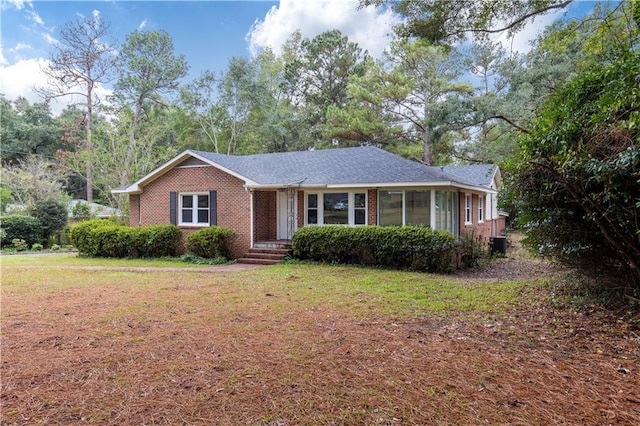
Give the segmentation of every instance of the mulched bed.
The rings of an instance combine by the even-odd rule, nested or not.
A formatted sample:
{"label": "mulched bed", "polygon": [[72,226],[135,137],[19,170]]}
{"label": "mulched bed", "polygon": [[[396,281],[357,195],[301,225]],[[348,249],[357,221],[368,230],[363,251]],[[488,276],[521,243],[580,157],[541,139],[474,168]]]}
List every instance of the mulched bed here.
{"label": "mulched bed", "polygon": [[[288,312],[272,313],[269,309],[270,294],[266,294],[263,303],[247,306],[240,301],[231,313],[214,302],[192,298],[201,291],[216,291],[200,284],[178,283],[171,298],[154,288],[126,295],[127,300],[148,307],[143,313],[129,312],[114,315],[124,296],[111,290],[89,287],[65,291],[36,305],[6,299],[2,301],[1,424],[126,424],[279,425],[425,425],[475,424],[640,425],[640,330],[625,312],[611,312],[595,307],[577,311],[569,306],[552,304],[552,287],[526,288],[520,306],[503,314],[488,316],[461,313],[447,317],[395,318],[375,314],[358,320],[329,306],[294,307]],[[468,281],[522,276],[525,272],[541,276],[549,273],[548,266],[527,260],[501,259],[490,267],[457,276]]]}

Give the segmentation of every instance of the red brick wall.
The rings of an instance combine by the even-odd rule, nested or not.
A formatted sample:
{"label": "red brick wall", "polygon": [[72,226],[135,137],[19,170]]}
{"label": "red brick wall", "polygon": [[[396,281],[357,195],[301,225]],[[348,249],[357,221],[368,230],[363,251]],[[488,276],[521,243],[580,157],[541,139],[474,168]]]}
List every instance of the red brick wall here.
{"label": "red brick wall", "polygon": [[129,223],[131,226],[135,226],[139,225],[140,217],[140,196],[136,194],[131,194],[129,197]]}
{"label": "red brick wall", "polygon": [[377,225],[377,211],[378,213],[377,197],[378,191],[375,189],[369,189],[367,192],[367,201],[368,205],[367,212],[367,222],[369,226]]}
{"label": "red brick wall", "polygon": [[297,228],[301,228],[304,227],[305,219],[305,202],[304,191],[297,191]]}
{"label": "red brick wall", "polygon": [[254,191],[254,231],[256,241],[273,241],[277,239],[277,191]]}
{"label": "red brick wall", "polygon": [[484,200],[484,219],[483,223],[478,223],[478,204],[481,197],[477,194],[472,194],[471,219],[472,217],[471,224],[465,223],[465,201],[466,193],[460,191],[459,199],[460,234],[472,235],[473,233],[477,237],[481,238],[484,243],[488,243],[491,236],[502,235],[505,229],[505,219],[502,217],[495,219],[489,219],[491,212],[487,210],[486,203],[486,197]]}
{"label": "red brick wall", "polygon": [[[202,167],[174,168],[144,187],[142,194],[130,196],[130,202],[133,207],[136,201],[139,205],[140,218],[136,209],[132,207],[130,225],[135,225],[170,224],[170,213],[169,204],[170,192],[207,192],[211,190],[217,190],[217,213],[218,225],[236,230],[236,236],[231,245],[232,257],[240,257],[250,248],[250,194],[243,186],[244,182],[212,166]],[[201,229],[200,227],[181,227],[184,239],[188,233]]]}

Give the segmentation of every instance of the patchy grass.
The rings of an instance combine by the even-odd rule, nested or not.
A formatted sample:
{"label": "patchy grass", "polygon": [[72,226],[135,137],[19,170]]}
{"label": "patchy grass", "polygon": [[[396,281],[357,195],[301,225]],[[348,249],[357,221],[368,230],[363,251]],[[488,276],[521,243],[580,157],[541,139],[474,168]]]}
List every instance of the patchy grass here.
{"label": "patchy grass", "polygon": [[383,270],[289,263],[247,271],[210,273],[155,269],[142,271],[56,269],[56,265],[87,267],[86,259],[62,255],[34,261],[33,256],[17,256],[8,263],[2,260],[2,387],[1,392],[2,424],[206,424],[229,425],[404,424],[632,424],[640,416],[639,381],[640,349],[635,330],[602,312],[579,313],[546,303],[550,297],[546,278],[498,280],[460,276],[443,276]]}
{"label": "patchy grass", "polygon": [[184,267],[207,266],[184,262],[178,258],[152,259],[123,259],[95,258],[79,256],[76,252],[70,253],[36,253],[20,255],[0,256],[0,267],[5,266],[36,266],[40,267],[47,266],[53,267],[58,266],[89,266],[93,267],[97,266],[110,267]]}

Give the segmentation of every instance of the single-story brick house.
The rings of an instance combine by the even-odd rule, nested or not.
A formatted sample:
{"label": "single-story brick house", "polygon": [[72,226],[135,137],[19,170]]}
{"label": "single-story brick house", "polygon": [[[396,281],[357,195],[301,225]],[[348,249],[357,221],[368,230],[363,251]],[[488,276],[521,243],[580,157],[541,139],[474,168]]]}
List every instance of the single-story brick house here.
{"label": "single-story brick house", "polygon": [[448,230],[457,235],[474,232],[486,240],[505,231],[505,218],[497,211],[497,192],[501,184],[499,167],[492,165],[453,166],[440,167],[422,165],[375,147],[357,147],[322,150],[235,156],[190,150],[185,151],[131,185],[115,189],[111,192],[128,194],[130,203],[130,225],[135,226],[172,223],[180,227],[185,234],[206,226],[219,225],[234,229],[237,234],[231,248],[234,257],[241,257],[250,249],[262,242],[288,241],[298,227],[334,224],[349,226],[418,224]]}

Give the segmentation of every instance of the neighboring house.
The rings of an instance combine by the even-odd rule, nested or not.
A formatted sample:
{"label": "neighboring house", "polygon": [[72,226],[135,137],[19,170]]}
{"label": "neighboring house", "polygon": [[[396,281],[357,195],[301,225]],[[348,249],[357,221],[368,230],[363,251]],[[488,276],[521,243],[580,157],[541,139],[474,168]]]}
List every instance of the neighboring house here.
{"label": "neighboring house", "polygon": [[111,207],[96,203],[87,201],[82,199],[74,199],[70,201],[68,209],[69,213],[68,214],[70,218],[74,218],[73,211],[77,204],[84,204],[88,206],[90,216],[95,218],[106,219],[114,217],[121,217],[123,213],[119,210]]}
{"label": "neighboring house", "polygon": [[485,240],[504,231],[504,218],[497,214],[496,197],[500,182],[499,169],[493,165],[432,167],[408,160],[375,147],[336,149],[237,156],[187,150],[129,186],[113,189],[113,193],[128,194],[130,203],[130,225],[175,224],[186,233],[208,226],[219,225],[234,229],[238,233],[231,246],[233,257],[240,257],[259,243],[290,240],[296,228],[334,224],[352,226],[379,225],[423,225],[450,231],[457,235],[475,230]]}

